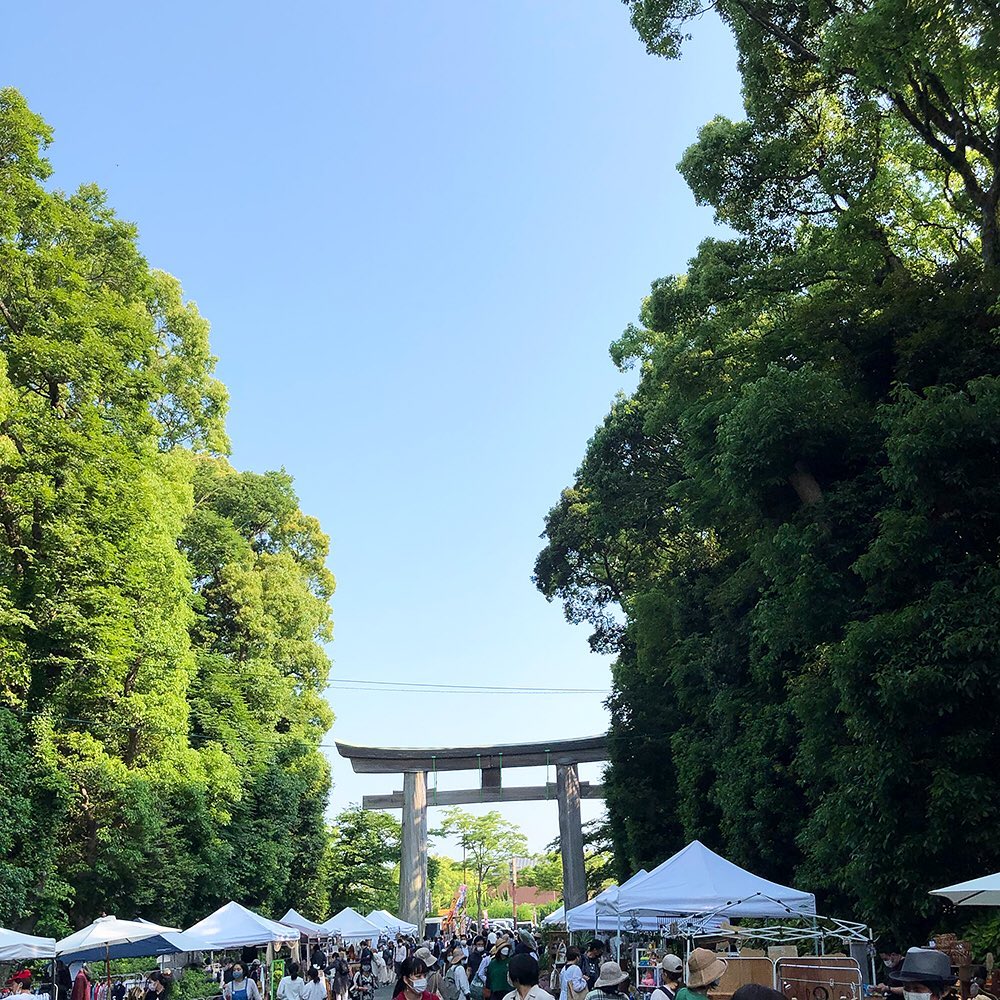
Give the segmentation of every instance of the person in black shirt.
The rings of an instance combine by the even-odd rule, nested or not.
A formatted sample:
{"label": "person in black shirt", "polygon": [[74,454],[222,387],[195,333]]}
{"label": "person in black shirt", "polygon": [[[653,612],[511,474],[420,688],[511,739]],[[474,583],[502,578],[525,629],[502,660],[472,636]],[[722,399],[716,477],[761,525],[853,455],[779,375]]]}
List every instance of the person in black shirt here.
{"label": "person in black shirt", "polygon": [[582,959],[581,966],[584,976],[587,981],[588,989],[593,990],[597,979],[600,975],[601,957],[603,953],[603,943],[595,938],[588,944],[586,952]]}

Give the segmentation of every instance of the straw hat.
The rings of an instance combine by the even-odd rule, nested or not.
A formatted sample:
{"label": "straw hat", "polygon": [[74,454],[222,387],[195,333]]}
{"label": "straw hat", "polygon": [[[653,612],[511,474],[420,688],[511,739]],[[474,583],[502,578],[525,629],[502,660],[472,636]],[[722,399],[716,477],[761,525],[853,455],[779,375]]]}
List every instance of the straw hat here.
{"label": "straw hat", "polygon": [[724,960],[717,958],[715,953],[705,948],[696,948],[691,953],[688,959],[688,972],[687,987],[692,988],[699,988],[709,985],[721,978],[728,967],[728,963]]}
{"label": "straw hat", "polygon": [[628,974],[623,972],[619,964],[613,961],[603,963],[600,967],[600,974],[595,983],[595,988],[599,989],[604,987],[617,985],[628,979]]}
{"label": "straw hat", "polygon": [[503,936],[498,939],[491,952],[491,957],[496,957],[501,949],[505,947],[510,948],[511,944],[509,937]]}

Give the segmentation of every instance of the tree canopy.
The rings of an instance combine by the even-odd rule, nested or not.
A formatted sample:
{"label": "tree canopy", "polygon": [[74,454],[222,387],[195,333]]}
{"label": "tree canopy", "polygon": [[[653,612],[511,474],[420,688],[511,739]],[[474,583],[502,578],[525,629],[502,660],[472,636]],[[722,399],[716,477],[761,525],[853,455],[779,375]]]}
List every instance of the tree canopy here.
{"label": "tree canopy", "polygon": [[[998,436],[997,62],[990,56],[1000,21],[994,4],[958,9],[912,0],[843,6],[722,0],[714,6],[737,38],[747,117],[708,123],[679,165],[698,201],[712,205],[732,235],[704,240],[683,275],[662,277],[611,351],[616,365],[640,367],[637,390],[617,399],[590,441],[577,475],[549,513],[534,579],[546,598],[562,600],[568,620],[590,622],[594,648],[614,653],[608,812],[620,877],[652,865],[695,836],[760,874],[819,891],[825,909],[921,939],[942,915],[927,889],[1000,866],[1000,851],[987,832],[996,821],[998,778],[987,748],[1000,736],[992,708],[1000,630],[993,594],[1000,513],[992,474]],[[625,0],[649,51],[675,57],[700,6],[682,0]]]}
{"label": "tree canopy", "polygon": [[46,151],[53,133],[15,90],[0,90],[0,727],[0,790],[11,820],[0,834],[0,924],[59,933],[108,911],[183,925],[230,897],[273,911],[303,898],[326,853],[325,807],[331,778],[318,744],[333,717],[322,695],[330,665],[323,646],[331,634],[328,540],[315,520],[301,513],[289,474],[238,472],[225,460],[227,391],[215,377],[207,324],[173,277],[150,267],[138,250],[136,228],[117,217],[96,185],[68,194],[50,188]]}

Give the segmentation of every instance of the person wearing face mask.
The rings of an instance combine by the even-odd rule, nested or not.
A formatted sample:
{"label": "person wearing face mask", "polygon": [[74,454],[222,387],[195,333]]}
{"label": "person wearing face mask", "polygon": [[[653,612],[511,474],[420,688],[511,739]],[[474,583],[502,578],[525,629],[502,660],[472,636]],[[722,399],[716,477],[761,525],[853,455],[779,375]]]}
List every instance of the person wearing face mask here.
{"label": "person wearing face mask", "polygon": [[470,980],[476,976],[485,957],[485,938],[481,935],[476,935],[473,941],[468,960],[468,973]]}
{"label": "person wearing face mask", "polygon": [[900,970],[903,962],[903,956],[896,945],[892,943],[885,942],[880,949],[880,957],[884,967],[885,975],[875,986],[875,990],[884,994],[891,994],[897,1000],[902,997],[903,990],[902,986],[896,985],[891,986],[887,985],[887,980],[891,979],[892,975]]}
{"label": "person wearing face mask", "polygon": [[372,970],[371,962],[362,959],[361,966],[352,979],[350,994],[352,1000],[372,1000],[378,982]]}
{"label": "person wearing face mask", "polygon": [[233,963],[231,981],[224,986],[223,993],[224,1000],[261,1000],[261,993],[255,981],[247,977],[245,968],[242,962]]}
{"label": "person wearing face mask", "polygon": [[394,1000],[436,1000],[435,995],[427,992],[427,967],[421,958],[414,955],[401,963],[395,987],[392,995]]}
{"label": "person wearing face mask", "polygon": [[952,973],[949,956],[944,952],[928,948],[909,948],[899,970],[890,975],[892,982],[902,987],[904,1000],[941,1000],[955,983],[955,977]]}
{"label": "person wearing face mask", "polygon": [[440,996],[440,986],[442,978],[439,959],[435,956],[430,948],[422,947],[416,950],[415,956],[422,960],[427,970],[427,983],[425,988],[428,993]]}
{"label": "person wearing face mask", "polygon": [[511,945],[508,938],[502,937],[497,942],[493,949],[485,974],[484,1000],[489,1000],[493,997],[497,1000],[505,996],[509,988],[508,974],[511,952]]}

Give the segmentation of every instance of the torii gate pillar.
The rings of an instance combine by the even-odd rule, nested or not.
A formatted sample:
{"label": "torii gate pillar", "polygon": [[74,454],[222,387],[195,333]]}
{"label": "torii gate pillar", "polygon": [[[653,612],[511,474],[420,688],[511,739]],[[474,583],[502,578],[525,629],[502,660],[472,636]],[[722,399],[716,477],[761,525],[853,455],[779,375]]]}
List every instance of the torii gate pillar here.
{"label": "torii gate pillar", "polygon": [[557,794],[563,879],[563,892],[565,911],[586,902],[587,896],[580,800],[580,783],[577,763],[557,765]]}
{"label": "torii gate pillar", "polygon": [[402,833],[399,897],[399,914],[402,920],[416,924],[421,935],[427,910],[427,890],[428,874],[427,851],[427,784],[425,771],[408,771],[403,773]]}

